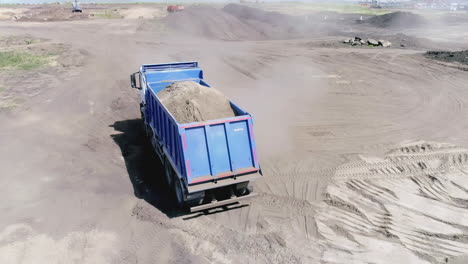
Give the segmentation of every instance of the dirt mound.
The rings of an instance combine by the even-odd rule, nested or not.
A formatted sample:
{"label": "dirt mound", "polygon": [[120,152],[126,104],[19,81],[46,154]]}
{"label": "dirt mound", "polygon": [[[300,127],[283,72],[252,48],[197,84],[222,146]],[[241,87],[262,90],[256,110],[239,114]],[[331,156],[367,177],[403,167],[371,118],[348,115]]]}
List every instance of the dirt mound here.
{"label": "dirt mound", "polygon": [[468,50],[464,50],[464,51],[453,52],[445,51],[428,51],[425,55],[426,57],[442,61],[449,62],[456,62],[468,65]]}
{"label": "dirt mound", "polygon": [[75,20],[88,19],[89,15],[84,12],[82,13],[73,13],[71,6],[55,5],[45,5],[29,9],[28,11],[16,17],[16,20],[21,21],[60,21]]}
{"label": "dirt mound", "polygon": [[227,4],[222,10],[234,16],[242,19],[259,21],[273,25],[282,27],[287,26],[297,25],[297,23],[304,22],[298,18],[276,12],[266,11],[260,9],[238,4]]}
{"label": "dirt mound", "polygon": [[222,9],[206,6],[189,6],[184,11],[170,14],[163,19],[168,27],[175,29],[181,32],[212,39],[231,40],[265,40],[286,39],[298,38],[318,32],[318,28],[315,21],[306,17],[296,17],[275,12],[269,12],[259,9],[237,4],[228,4]]}
{"label": "dirt mound", "polygon": [[249,39],[262,39],[261,34],[241,21],[237,18],[219,9],[208,6],[189,6],[183,11],[169,14],[167,17],[163,19],[167,26],[181,32],[212,39],[230,40]]}
{"label": "dirt mound", "polygon": [[260,9],[238,4],[228,4],[221,10],[236,17],[257,31],[261,33],[264,38],[269,39],[287,39],[301,37],[307,31],[308,25],[305,17],[297,17],[279,13],[277,12],[265,11]]}
{"label": "dirt mound", "polygon": [[232,108],[231,108],[229,100],[220,92],[213,88],[206,87],[192,81],[186,81],[184,82],[177,82],[170,85],[158,93],[159,98],[169,111],[179,123],[183,123],[200,122],[208,120],[218,119],[236,116]]}
{"label": "dirt mound", "polygon": [[366,22],[372,25],[377,27],[390,28],[395,28],[406,27],[404,28],[413,27],[418,27],[427,24],[427,20],[423,17],[419,15],[408,12],[403,12],[400,11],[377,16],[372,17],[366,20]]}

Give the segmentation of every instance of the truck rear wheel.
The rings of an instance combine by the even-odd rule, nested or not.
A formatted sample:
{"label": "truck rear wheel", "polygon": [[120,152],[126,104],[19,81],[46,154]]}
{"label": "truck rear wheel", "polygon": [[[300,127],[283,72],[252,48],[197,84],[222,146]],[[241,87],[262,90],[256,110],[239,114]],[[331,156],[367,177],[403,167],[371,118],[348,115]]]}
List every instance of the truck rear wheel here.
{"label": "truck rear wheel", "polygon": [[146,124],[144,124],[145,129],[145,133],[146,137],[150,139],[151,141],[152,139],[152,137],[153,133],[150,126]]}
{"label": "truck rear wheel", "polygon": [[192,207],[197,206],[202,204],[205,199],[205,191],[199,191],[201,192],[197,192],[189,194],[186,195],[186,199],[185,203],[187,207]]}
{"label": "truck rear wheel", "polygon": [[236,196],[243,196],[248,194],[252,192],[253,192],[253,187],[251,185],[247,185],[249,184],[249,182],[245,182],[237,185],[235,191]]}
{"label": "truck rear wheel", "polygon": [[151,139],[152,135],[152,130],[150,126],[145,122],[145,117],[143,112],[141,110],[140,115],[141,113],[141,118],[145,133],[146,137],[150,139]]}
{"label": "truck rear wheel", "polygon": [[167,186],[171,187],[173,186],[174,178],[174,171],[169,161],[166,156],[164,163],[165,171],[165,179]]}
{"label": "truck rear wheel", "polygon": [[184,193],[181,181],[179,180],[177,180],[175,181],[174,182],[175,193],[177,206],[179,208],[184,208],[186,204],[185,205]]}

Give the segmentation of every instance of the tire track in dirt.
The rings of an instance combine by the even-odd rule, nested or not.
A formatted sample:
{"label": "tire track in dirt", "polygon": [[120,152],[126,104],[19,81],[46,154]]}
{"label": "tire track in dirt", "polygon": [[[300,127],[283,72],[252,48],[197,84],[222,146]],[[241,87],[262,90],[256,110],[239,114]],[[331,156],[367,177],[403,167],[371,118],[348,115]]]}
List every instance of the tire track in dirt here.
{"label": "tire track in dirt", "polygon": [[[369,261],[377,263],[393,263],[401,261],[407,263],[441,263],[448,259],[468,254],[468,222],[466,217],[468,213],[468,190],[459,187],[468,185],[468,180],[464,172],[468,167],[468,150],[453,145],[430,142],[417,142],[407,144],[389,151],[382,162],[373,163],[368,161],[357,162],[357,172],[349,173],[356,165],[343,165],[344,169],[338,169],[333,183],[327,187],[325,199],[318,210],[317,221],[318,231],[322,238],[324,260],[336,263],[365,263]],[[361,173],[365,171],[372,171],[376,174],[381,174],[380,178],[373,178]],[[375,253],[384,256],[389,248],[393,249],[392,256],[375,258]],[[405,169],[396,172],[387,170],[390,165]],[[377,249],[369,244],[370,240],[383,247]],[[423,161],[426,166],[413,166],[416,161],[420,165]],[[391,177],[397,173],[399,177]]]}
{"label": "tire track in dirt", "polygon": [[[327,160],[340,160],[331,153],[344,151],[354,153],[377,153],[389,146],[410,138],[417,139],[424,135],[431,134],[434,140],[450,138],[455,139],[461,139],[448,132],[447,127],[461,136],[462,130],[458,124],[463,123],[462,115],[466,110],[466,104],[463,99],[466,92],[462,84],[463,76],[452,69],[448,69],[438,66],[428,69],[424,69],[423,73],[419,73],[417,82],[413,72],[415,68],[422,68],[419,62],[422,58],[417,54],[408,53],[408,55],[399,54],[399,51],[386,51],[380,54],[376,59],[372,59],[372,54],[351,51],[348,55],[338,51],[335,55],[330,49],[322,49],[328,52],[319,56],[308,53],[309,57],[330,73],[335,73],[339,78],[329,80],[329,85],[335,93],[328,96],[322,104],[322,118],[314,113],[302,115],[304,120],[315,120],[313,125],[309,125],[298,128],[296,137],[303,148],[309,149],[312,155],[325,162],[324,153],[332,154]],[[385,77],[379,79],[365,78],[372,75]],[[443,91],[436,87],[446,87]],[[361,61],[357,65],[354,61]],[[455,119],[460,121],[451,122]],[[326,125],[331,123],[335,125]]]}
{"label": "tire track in dirt", "polygon": [[[457,151],[456,147],[443,147],[436,159],[434,153],[428,154],[429,144],[412,145],[407,152],[389,154],[379,161],[361,160],[358,154],[351,153],[339,157],[337,153],[352,148],[358,153],[362,150],[373,152],[377,150],[381,152],[395,141],[428,133],[428,129],[442,129],[450,120],[438,122],[425,118],[410,123],[409,119],[429,115],[424,113],[433,105],[433,91],[428,89],[433,81],[442,82],[446,79],[434,79],[441,74],[439,68],[425,72],[428,78],[414,86],[402,86],[401,84],[414,82],[414,75],[411,71],[417,61],[414,56],[395,56],[395,54],[381,54],[373,59],[369,56],[369,62],[351,66],[353,73],[365,72],[366,76],[379,75],[384,71],[388,74],[388,79],[398,79],[390,82],[391,86],[383,86],[372,80],[361,82],[345,70],[348,64],[369,55],[360,54],[324,57],[319,59],[313,63],[332,63],[338,65],[335,78],[328,79],[330,87],[339,91],[346,91],[349,79],[353,95],[345,104],[349,112],[355,113],[356,107],[362,108],[359,104],[383,107],[374,113],[368,109],[365,115],[355,114],[354,120],[347,120],[348,116],[333,116],[334,109],[329,105],[321,104],[328,120],[319,117],[314,113],[301,112],[302,116],[293,126],[298,132],[294,135],[296,144],[301,151],[309,149],[313,151],[309,157],[288,158],[288,163],[275,159],[266,159],[262,163],[266,178],[255,185],[262,196],[250,204],[258,207],[254,215],[246,208],[240,209],[245,218],[229,221],[229,219],[238,219],[235,212],[212,218],[227,223],[247,232],[259,232],[259,228],[251,228],[257,223],[269,222],[276,226],[289,222],[288,227],[290,231],[282,236],[290,246],[294,244],[288,235],[300,237],[316,236],[326,223],[332,223],[328,227],[361,247],[371,240],[377,245],[379,241],[362,235],[371,231],[384,240],[380,245],[387,245],[386,240],[391,240],[390,247],[406,256],[406,260],[423,261],[435,261],[432,257],[425,255],[428,251],[428,246],[422,246],[418,250],[413,246],[424,240],[427,235],[419,235],[420,231],[401,229],[401,223],[395,226],[393,216],[394,208],[387,209],[383,204],[398,197],[392,189],[393,185],[378,184],[373,182],[386,180],[407,181],[420,187],[422,193],[430,199],[437,199],[448,203],[444,187],[437,185],[429,185],[430,179],[426,174],[435,175],[440,169],[445,168],[442,163],[447,151]],[[339,203],[328,205],[325,210],[335,218],[314,218],[315,210],[323,209],[314,205],[321,197],[321,190],[325,189],[327,179],[334,174],[337,181],[347,183],[347,189],[355,195],[363,196],[358,200],[353,200],[353,196],[341,198]],[[299,210],[300,206],[283,202],[300,212],[294,215],[280,214],[276,208],[262,203],[266,198],[280,201],[303,201],[313,206],[305,211]],[[461,111],[463,102],[458,102],[457,91],[452,94],[445,94],[441,103],[450,107],[436,113],[441,116],[455,114]],[[460,244],[451,245],[448,239],[441,241],[441,255],[461,246]],[[325,169],[315,165],[317,154],[322,164],[335,164],[341,160],[350,160],[347,164],[336,167],[332,165]],[[337,251],[322,252],[325,260],[330,259]],[[335,211],[328,209],[341,204],[349,209]],[[374,213],[356,214],[368,208],[373,208]],[[363,204],[359,207],[346,206],[349,200],[356,204]],[[342,241],[336,244],[323,244],[328,248],[336,248]],[[374,261],[363,253],[361,260]],[[379,120],[371,124],[362,124],[367,120]],[[409,245],[401,246],[400,236]],[[247,60],[240,65],[256,65]],[[341,263],[347,263],[348,255],[344,255]],[[342,105],[334,105],[335,109],[342,111]],[[361,144],[372,136],[371,142]],[[449,86],[456,86],[460,83],[450,83]],[[373,197],[384,197],[382,201]],[[332,198],[337,201],[338,193]],[[436,143],[432,148],[440,148]],[[310,218],[315,223],[310,225]],[[380,121],[381,116],[387,120]],[[414,236],[410,231],[418,233]],[[360,233],[354,234],[357,229]]]}

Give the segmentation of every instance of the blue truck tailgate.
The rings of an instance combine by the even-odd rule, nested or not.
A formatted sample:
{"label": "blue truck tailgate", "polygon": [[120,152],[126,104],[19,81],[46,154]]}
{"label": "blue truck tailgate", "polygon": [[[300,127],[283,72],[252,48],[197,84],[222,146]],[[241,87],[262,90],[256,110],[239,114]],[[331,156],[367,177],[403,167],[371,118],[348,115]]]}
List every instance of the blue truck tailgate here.
{"label": "blue truck tailgate", "polygon": [[213,179],[213,177],[220,178],[243,174],[258,171],[258,164],[256,154],[256,149],[252,125],[252,118],[248,115],[237,117],[211,121],[207,123],[199,123],[185,124],[181,125],[184,150],[188,183],[195,183]]}

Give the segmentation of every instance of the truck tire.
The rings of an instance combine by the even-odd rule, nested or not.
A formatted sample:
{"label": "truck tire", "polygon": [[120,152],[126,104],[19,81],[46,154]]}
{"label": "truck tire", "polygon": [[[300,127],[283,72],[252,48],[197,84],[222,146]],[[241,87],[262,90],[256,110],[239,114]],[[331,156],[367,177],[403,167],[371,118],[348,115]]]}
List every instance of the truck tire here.
{"label": "truck tire", "polygon": [[185,208],[186,205],[184,197],[184,190],[182,186],[182,182],[179,180],[175,180],[174,183],[174,190],[176,199],[176,203],[177,207],[182,209]]}
{"label": "truck tire", "polygon": [[190,194],[187,194],[185,203],[187,207],[192,207],[200,205],[204,202],[205,198],[205,191],[201,191],[199,192],[194,193]]}
{"label": "truck tire", "polygon": [[145,132],[145,136],[150,139],[151,139],[152,135],[152,131],[150,126],[147,123],[146,125],[145,119],[144,112],[140,111],[142,124]]}
{"label": "truck tire", "polygon": [[204,198],[200,198],[191,200],[185,202],[185,205],[189,207],[199,206],[199,205],[203,204]]}
{"label": "truck tire", "polygon": [[146,124],[144,124],[145,130],[145,134],[147,138],[151,140],[153,135],[153,134],[152,130],[150,126]]}
{"label": "truck tire", "polygon": [[165,160],[164,158],[165,176],[165,181],[168,187],[173,187],[174,180],[175,178],[175,174],[173,169],[169,161],[166,156]]}
{"label": "truck tire", "polygon": [[247,183],[242,183],[237,186],[236,185],[235,194],[237,196],[243,196],[248,194],[252,192],[253,192],[253,187],[250,185],[247,184],[250,182],[245,182]]}

